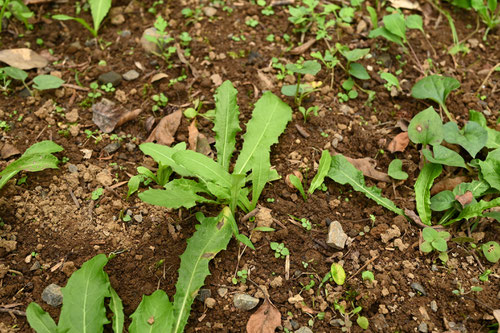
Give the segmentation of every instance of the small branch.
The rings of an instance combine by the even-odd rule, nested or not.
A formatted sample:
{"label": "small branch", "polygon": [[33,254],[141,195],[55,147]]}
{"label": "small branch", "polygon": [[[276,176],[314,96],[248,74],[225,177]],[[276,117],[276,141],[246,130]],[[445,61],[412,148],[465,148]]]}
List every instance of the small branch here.
{"label": "small branch", "polygon": [[377,259],[378,259],[379,256],[375,256],[369,260],[357,271],[346,280],[347,281],[351,280],[354,277],[358,274],[364,269],[371,263]]}

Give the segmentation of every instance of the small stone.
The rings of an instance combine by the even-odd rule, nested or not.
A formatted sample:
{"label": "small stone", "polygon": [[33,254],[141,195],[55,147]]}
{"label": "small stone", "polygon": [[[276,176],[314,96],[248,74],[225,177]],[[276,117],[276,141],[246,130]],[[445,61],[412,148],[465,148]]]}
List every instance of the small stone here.
{"label": "small stone", "polygon": [[432,302],[431,300],[430,307],[433,312],[437,312],[438,308],[437,303],[434,299]]}
{"label": "small stone", "polygon": [[251,296],[247,294],[243,294],[237,293],[239,294],[235,294],[233,298],[234,306],[239,309],[248,311],[251,310],[257,306],[259,302],[259,299]]}
{"label": "small stone", "polygon": [[117,87],[121,82],[122,81],[122,77],[119,73],[112,71],[109,72],[101,74],[98,78],[98,82],[102,84],[106,84],[110,83],[114,86],[112,87]]}
{"label": "small stone", "polygon": [[118,14],[112,17],[111,18],[111,23],[114,25],[120,25],[124,23],[125,22],[125,18],[123,14]]}
{"label": "small stone", "polygon": [[207,17],[213,17],[217,12],[217,10],[215,8],[207,6],[208,7],[203,7],[203,9],[202,9],[204,13]]}
{"label": "small stone", "polygon": [[131,36],[131,34],[130,30],[124,30],[120,32],[120,36],[125,38]]}
{"label": "small stone", "polygon": [[77,122],[79,118],[78,109],[75,108],[70,111],[71,112],[66,113],[65,117],[68,122],[72,123]]}
{"label": "small stone", "polygon": [[279,276],[275,277],[270,283],[270,286],[273,288],[277,288],[282,286],[283,282],[283,280],[281,276]]}
{"label": "small stone", "polygon": [[424,288],[421,284],[417,282],[412,282],[414,283],[411,283],[410,287],[421,294],[421,295],[426,296],[427,294]]}
{"label": "small stone", "polygon": [[131,81],[136,79],[141,75],[138,72],[132,69],[123,74],[123,79],[125,79],[127,81]]}
{"label": "small stone", "polygon": [[208,298],[211,297],[211,290],[206,288],[202,288],[204,289],[200,289],[197,296],[196,295],[196,300],[203,302]]}
{"label": "small stone", "polygon": [[304,326],[295,331],[297,333],[313,333],[313,331],[309,328]]}
{"label": "small stone", "polygon": [[157,39],[161,37],[159,33],[156,28],[152,27],[145,30],[142,35],[140,41],[142,48],[147,52],[152,53],[156,53],[160,52],[160,50],[159,46],[155,43],[147,39],[150,37]]}
{"label": "small stone", "polygon": [[73,261],[68,261],[63,264],[62,269],[63,273],[68,277],[70,277],[77,269]]}
{"label": "small stone", "polygon": [[427,333],[428,331],[428,326],[425,322],[421,322],[423,323],[420,323],[418,327],[418,331],[421,333]]}
{"label": "small stone", "polygon": [[328,237],[326,242],[328,245],[337,249],[344,249],[346,241],[348,237],[346,233],[343,231],[342,226],[338,221],[334,221],[330,223],[329,228]]}
{"label": "small stone", "polygon": [[343,325],[343,321],[340,319],[334,319],[330,321],[329,324],[334,327],[342,327]]}
{"label": "small stone", "polygon": [[[30,268],[30,271],[35,271],[41,268],[41,265],[39,261],[37,259]],[[1,279],[1,275],[0,277]]]}
{"label": "small stone", "polygon": [[121,146],[120,142],[116,141],[105,146],[103,149],[106,153],[111,154],[117,151]]}
{"label": "small stone", "polygon": [[141,223],[143,220],[143,218],[141,214],[137,214],[139,215],[133,215],[133,218],[136,222]]}
{"label": "small stone", "polygon": [[45,288],[42,293],[42,298],[45,302],[51,306],[56,307],[60,306],[61,305],[63,300],[63,296],[61,291],[61,287],[56,284],[51,284]]}
{"label": "small stone", "polygon": [[296,330],[300,327],[299,324],[299,323],[292,319],[290,319],[290,324],[292,328],[292,329]]}
{"label": "small stone", "polygon": [[70,173],[74,173],[78,174],[78,167],[76,165],[72,164],[68,164],[67,166],[68,170]]}
{"label": "small stone", "polygon": [[104,186],[109,186],[113,183],[113,179],[111,174],[109,170],[104,170],[102,171],[96,175],[96,178],[97,182]]}
{"label": "small stone", "polygon": [[209,297],[205,299],[205,303],[204,301],[206,307],[210,309],[214,308],[217,302],[216,301],[216,300],[210,297]]}
{"label": "small stone", "polygon": [[396,225],[392,225],[392,228],[389,229],[385,232],[381,234],[381,239],[383,243],[386,243],[395,238],[400,236],[401,234],[400,230]]}
{"label": "small stone", "polygon": [[127,151],[132,152],[136,149],[137,145],[133,143],[129,143],[131,142],[127,143],[126,142],[125,146],[127,150]]}
{"label": "small stone", "polygon": [[226,296],[228,292],[228,288],[218,288],[217,292],[219,296],[223,298],[224,296],[225,298],[225,294]]}

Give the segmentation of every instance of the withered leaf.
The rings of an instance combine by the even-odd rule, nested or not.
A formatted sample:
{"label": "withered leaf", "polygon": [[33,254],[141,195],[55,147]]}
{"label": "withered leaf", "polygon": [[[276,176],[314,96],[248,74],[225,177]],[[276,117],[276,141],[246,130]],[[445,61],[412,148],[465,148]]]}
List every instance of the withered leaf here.
{"label": "withered leaf", "polygon": [[455,198],[462,206],[463,207],[468,204],[472,202],[473,198],[473,193],[470,191],[466,191],[464,194],[455,196]]}
{"label": "withered leaf", "polygon": [[205,155],[209,155],[211,153],[211,149],[207,139],[203,134],[199,133],[197,127],[197,123],[196,119],[189,125],[188,130],[189,136],[188,140],[189,144],[189,149],[201,153]]}
{"label": "withered leaf", "polygon": [[142,111],[141,109],[137,109],[132,111],[125,111],[121,108],[115,107],[115,103],[105,98],[104,97],[101,101],[93,105],[92,108],[93,114],[92,119],[95,124],[99,127],[99,129],[105,133],[111,133],[116,127],[120,126],[125,123],[136,118]]}
{"label": "withered leaf", "polygon": [[353,159],[349,157],[345,156],[345,158],[359,170],[363,173],[364,176],[377,180],[387,182],[391,182],[390,178],[386,173],[379,171],[375,169],[376,165],[376,161],[373,159],[368,157],[357,159]]}
{"label": "withered leaf", "polygon": [[289,52],[290,54],[295,55],[301,55],[309,49],[316,41],[316,40],[317,39],[313,38],[301,45],[296,47]]}
{"label": "withered leaf", "polygon": [[249,319],[246,326],[247,333],[274,333],[276,328],[281,325],[281,315],[279,311],[266,299],[262,305],[259,308]]}
{"label": "withered leaf", "polygon": [[164,73],[158,73],[154,75],[153,76],[151,79],[151,83],[153,83],[160,80],[167,78],[168,78],[168,75]]}
{"label": "withered leaf", "polygon": [[4,62],[10,66],[25,70],[36,68],[42,68],[48,65],[48,60],[32,50],[27,48],[18,48],[16,49],[8,49],[0,51],[0,62]]}
{"label": "withered leaf", "polygon": [[156,143],[169,146],[175,141],[174,136],[180,124],[182,117],[182,111],[178,110],[164,117],[153,130],[150,135],[145,142],[152,142],[156,141]]}
{"label": "withered leaf", "polygon": [[462,183],[464,183],[468,181],[468,177],[462,176],[457,176],[459,177],[451,178],[447,178],[440,181],[433,185],[430,192],[431,195],[434,195],[440,192],[447,190],[452,190],[458,185]]}
{"label": "withered leaf", "polygon": [[8,143],[6,143],[1,149],[0,153],[0,157],[3,159],[7,159],[12,156],[19,155],[20,153],[20,151],[14,146]]}
{"label": "withered leaf", "polygon": [[406,132],[402,132],[394,137],[387,147],[387,148],[391,153],[398,152],[403,152],[408,145],[409,144],[409,140],[408,133]]}

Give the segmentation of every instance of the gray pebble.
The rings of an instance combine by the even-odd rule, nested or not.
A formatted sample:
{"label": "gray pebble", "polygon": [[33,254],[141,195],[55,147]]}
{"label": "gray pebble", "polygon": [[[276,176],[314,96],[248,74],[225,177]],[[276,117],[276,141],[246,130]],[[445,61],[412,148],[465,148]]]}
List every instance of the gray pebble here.
{"label": "gray pebble", "polygon": [[129,37],[131,34],[132,33],[128,30],[124,30],[120,32],[120,36],[123,37]]}
{"label": "gray pebble", "polygon": [[116,141],[107,145],[102,149],[109,154],[111,154],[117,151],[121,146],[121,144],[117,141]]}
{"label": "gray pebble", "polygon": [[30,271],[35,271],[41,268],[41,265],[39,261],[37,259],[33,264],[30,269]]}
{"label": "gray pebble", "polygon": [[257,306],[259,302],[259,299],[246,294],[235,294],[233,298],[234,306],[239,309],[248,311],[251,310]]}
{"label": "gray pebble", "polygon": [[133,218],[136,222],[140,223],[144,220],[143,219],[142,215],[138,214],[139,215],[134,215]]}
{"label": "gray pebble", "polygon": [[119,73],[112,71],[109,72],[101,74],[98,78],[98,82],[102,84],[106,84],[110,83],[114,86],[112,87],[117,87],[121,82],[122,81],[122,77]]}
{"label": "gray pebble", "polygon": [[93,39],[90,39],[85,42],[85,46],[90,47],[98,46],[97,45],[97,41],[94,37]]}
{"label": "gray pebble", "polygon": [[437,303],[434,299],[432,302],[431,300],[430,307],[433,312],[437,312],[438,308]]}
{"label": "gray pebble", "polygon": [[51,306],[56,307],[60,306],[62,304],[63,300],[63,296],[61,291],[61,287],[56,284],[50,284],[43,290],[42,294],[42,298],[45,302]]}
{"label": "gray pebble", "polygon": [[423,323],[420,323],[418,327],[418,331],[421,333],[427,333],[428,331],[428,326],[425,322],[421,322]]}
{"label": "gray pebble", "polygon": [[126,143],[125,146],[127,150],[127,151],[132,152],[136,149],[137,145],[133,143],[129,142],[130,143]]}
{"label": "gray pebble", "polygon": [[123,74],[123,79],[127,80],[125,81],[130,81],[134,80],[138,78],[140,74],[136,71],[134,70],[130,70]]}
{"label": "gray pebble", "polygon": [[195,299],[201,302],[205,302],[206,299],[210,297],[211,297],[211,290],[206,288],[205,288],[198,290],[198,294]]}
{"label": "gray pebble", "polygon": [[418,292],[424,296],[428,295],[427,294],[424,288],[420,283],[414,282],[410,284],[411,288]]}
{"label": "gray pebble", "polygon": [[329,226],[328,238],[327,239],[326,243],[330,246],[337,249],[344,249],[346,241],[348,237],[346,233],[343,231],[342,226],[339,221],[332,221]]}
{"label": "gray pebble", "polygon": [[67,167],[68,167],[68,171],[71,173],[76,173],[76,174],[78,173],[78,169],[76,165],[72,164],[68,164]]}
{"label": "gray pebble", "polygon": [[292,329],[297,330],[299,327],[299,323],[292,319],[290,319],[290,324],[292,328]]}

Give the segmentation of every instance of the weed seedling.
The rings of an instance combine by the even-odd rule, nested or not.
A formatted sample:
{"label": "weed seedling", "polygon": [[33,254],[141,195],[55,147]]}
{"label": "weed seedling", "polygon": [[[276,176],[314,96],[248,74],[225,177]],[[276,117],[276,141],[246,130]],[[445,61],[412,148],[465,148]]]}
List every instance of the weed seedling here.
{"label": "weed seedling", "polygon": [[239,282],[243,284],[247,284],[246,283],[248,276],[248,271],[246,270],[241,270],[237,272],[237,277],[233,277],[232,279],[232,283],[236,285]]}
{"label": "weed seedling", "polygon": [[177,50],[175,46],[169,46],[169,44],[173,42],[174,38],[170,37],[166,30],[168,26],[168,22],[160,16],[158,16],[154,24],[154,29],[155,27],[157,35],[151,35],[145,36],[147,40],[157,45],[157,46],[161,53],[153,52],[153,53],[161,57],[167,62],[168,68],[172,67],[171,61],[170,59],[172,55],[176,53]]}
{"label": "weed seedling", "polygon": [[100,187],[98,188],[91,193],[91,199],[94,201],[98,200],[102,195],[104,192],[103,188]]}
{"label": "weed seedling", "polygon": [[34,16],[34,13],[26,6],[22,0],[0,0],[0,22],[3,22],[0,25],[0,34],[2,31],[2,25],[3,27],[4,18],[7,19],[14,17],[18,20],[24,23],[26,29],[33,30],[33,25],[29,23],[28,19]]}
{"label": "weed seedling", "polygon": [[321,65],[317,61],[313,60],[309,60],[304,62],[298,62],[295,64],[287,64],[286,67],[287,70],[297,75],[297,83],[293,85],[286,85],[281,88],[281,93],[286,96],[294,96],[294,101],[297,106],[301,106],[303,99],[318,89],[309,84],[301,84],[301,80],[302,76],[306,74],[315,75],[320,71]]}
{"label": "weed seedling", "polygon": [[278,258],[283,258],[290,254],[288,249],[285,247],[284,243],[271,242],[270,245],[271,248],[274,252],[275,250],[275,257]]}
{"label": "weed seedling", "polygon": [[93,28],[83,19],[78,17],[74,17],[62,14],[54,15],[52,17],[53,19],[65,21],[66,20],[73,20],[79,23],[83,26],[92,34],[94,38],[97,38],[99,29],[102,22],[108,13],[111,7],[112,0],[88,0],[93,21]]}
{"label": "weed seedling", "polygon": [[159,94],[151,96],[153,100],[156,104],[152,106],[152,109],[153,113],[154,113],[167,106],[168,102],[168,97],[167,97],[162,93]]}

